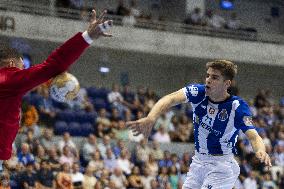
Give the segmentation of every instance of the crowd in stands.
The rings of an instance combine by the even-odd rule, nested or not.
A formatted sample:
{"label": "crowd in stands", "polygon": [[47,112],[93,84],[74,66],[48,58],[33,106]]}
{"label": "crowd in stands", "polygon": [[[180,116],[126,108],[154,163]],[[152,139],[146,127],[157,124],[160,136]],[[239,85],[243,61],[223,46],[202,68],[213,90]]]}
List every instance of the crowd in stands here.
{"label": "crowd in stands", "polygon": [[[150,11],[146,13],[138,6],[136,0],[128,0],[130,1],[119,0],[118,3],[117,8],[112,10],[108,10],[108,14],[118,15],[123,17],[122,20],[122,25],[127,26],[133,26],[137,23],[137,19],[142,20],[147,20],[153,22],[162,21],[165,19],[161,15],[161,2],[158,0],[152,0],[149,6]],[[230,13],[230,17],[226,18],[219,14],[215,11],[209,9],[209,10],[202,11],[200,8],[196,7],[193,11],[189,13],[184,21],[185,24],[196,26],[201,26],[205,27],[205,26],[217,29],[243,30],[249,30],[243,27],[235,12]],[[80,19],[86,19],[87,13],[87,7],[83,4],[85,4],[83,0],[57,0],[57,6],[67,8],[81,10]],[[179,21],[182,22],[182,20]]]}
{"label": "crowd in stands", "polygon": [[[1,177],[0,188],[8,188],[8,183],[12,189],[29,188],[48,188],[69,189],[73,188],[94,189],[104,188],[115,189],[180,189],[190,165],[193,152],[188,151],[177,154],[170,151],[161,149],[160,144],[174,142],[189,143],[193,142],[192,110],[188,104],[176,106],[157,120],[149,144],[142,135],[134,136],[125,126],[126,121],[141,118],[147,114],[159,98],[153,90],[140,87],[134,93],[129,86],[124,86],[122,91],[120,85],[114,84],[111,90],[102,88],[91,87],[86,89],[82,88],[78,96],[74,101],[67,103],[58,103],[50,98],[47,85],[43,85],[37,88],[24,97],[22,122],[19,145],[14,145],[12,158],[4,163],[4,171]],[[268,152],[272,159],[273,166],[269,171],[261,163],[257,161],[252,152],[252,148],[243,134],[241,134],[237,143],[239,154],[237,158],[240,165],[241,173],[235,187],[237,189],[279,189],[284,188],[284,99],[280,103],[275,101],[270,91],[261,90],[249,103],[257,130],[263,138]],[[75,136],[85,136],[80,144],[75,142]],[[62,117],[63,112],[76,118]],[[134,148],[130,149],[127,144],[135,142]],[[91,124],[91,129],[81,132],[85,126],[89,128]],[[63,130],[59,123],[67,125]],[[60,139],[56,140],[55,133]],[[85,119],[81,117],[89,114]]]}

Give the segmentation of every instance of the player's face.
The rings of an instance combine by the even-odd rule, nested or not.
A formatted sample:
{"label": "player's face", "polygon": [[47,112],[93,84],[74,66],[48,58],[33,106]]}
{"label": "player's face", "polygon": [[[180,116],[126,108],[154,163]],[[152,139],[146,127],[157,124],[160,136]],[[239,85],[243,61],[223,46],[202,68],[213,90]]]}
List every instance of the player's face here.
{"label": "player's face", "polygon": [[210,97],[212,99],[219,99],[223,97],[223,96],[227,94],[227,89],[230,85],[230,80],[225,80],[220,71],[212,68],[210,68],[207,70],[206,81],[206,95]]}

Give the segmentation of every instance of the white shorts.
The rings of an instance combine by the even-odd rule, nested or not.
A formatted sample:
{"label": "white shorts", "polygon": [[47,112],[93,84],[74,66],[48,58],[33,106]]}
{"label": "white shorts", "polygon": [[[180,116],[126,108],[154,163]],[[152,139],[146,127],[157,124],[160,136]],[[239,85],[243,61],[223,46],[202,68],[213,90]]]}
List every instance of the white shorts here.
{"label": "white shorts", "polygon": [[193,155],[193,160],[191,164],[184,183],[182,189],[232,189],[240,173],[240,169],[238,164],[236,160],[234,159],[233,155],[215,156],[207,155],[203,155],[196,152],[194,156]]}

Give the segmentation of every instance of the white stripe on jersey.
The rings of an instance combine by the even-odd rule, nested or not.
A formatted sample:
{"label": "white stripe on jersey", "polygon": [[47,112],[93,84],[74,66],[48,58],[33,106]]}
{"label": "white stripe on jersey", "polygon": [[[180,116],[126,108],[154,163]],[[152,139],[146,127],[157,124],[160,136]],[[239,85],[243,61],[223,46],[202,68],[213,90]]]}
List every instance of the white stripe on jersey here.
{"label": "white stripe on jersey", "polygon": [[[199,147],[200,153],[209,153],[209,151],[207,145],[208,141],[207,139],[210,132],[202,127],[199,127],[199,137],[198,135]],[[208,125],[212,128],[218,112],[218,104],[214,104],[209,101],[207,106],[206,107],[207,114],[206,116],[209,116],[211,119],[211,124],[207,121],[205,116],[202,118],[202,122],[207,124]],[[215,109],[214,110],[214,113],[212,114],[209,113],[210,109],[211,108]],[[201,130],[203,131],[200,131]]]}
{"label": "white stripe on jersey", "polygon": [[[232,104],[232,109],[227,126],[223,135],[221,139],[220,140],[221,148],[223,152],[223,154],[228,154],[232,153],[232,145],[227,142],[230,140],[234,133],[237,129],[234,127],[235,111],[238,107],[240,104],[238,100],[234,100]],[[234,142],[238,141],[237,140],[237,136],[235,140]],[[228,146],[229,145],[231,146]]]}

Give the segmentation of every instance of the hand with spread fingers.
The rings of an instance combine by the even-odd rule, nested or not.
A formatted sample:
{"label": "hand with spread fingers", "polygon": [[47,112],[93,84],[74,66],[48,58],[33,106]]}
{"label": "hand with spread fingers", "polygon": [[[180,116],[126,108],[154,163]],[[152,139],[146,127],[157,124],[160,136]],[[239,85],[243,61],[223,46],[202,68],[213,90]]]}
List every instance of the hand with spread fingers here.
{"label": "hand with spread fingers", "polygon": [[155,121],[147,117],[140,119],[139,120],[126,122],[126,126],[132,130],[134,134],[134,136],[138,136],[139,134],[143,134],[145,138],[148,138],[150,136],[151,132],[152,129],[155,122]]}
{"label": "hand with spread fingers", "polygon": [[108,20],[104,21],[104,17],[107,12],[106,10],[100,15],[98,19],[96,17],[96,12],[94,8],[92,11],[92,17],[89,25],[87,31],[89,35],[92,39],[97,39],[102,36],[105,37],[111,37],[113,36],[109,33],[106,32],[112,27],[113,23],[113,21],[112,20]]}
{"label": "hand with spread fingers", "polygon": [[269,168],[272,166],[270,157],[269,156],[265,151],[257,151],[255,154],[257,158]]}

